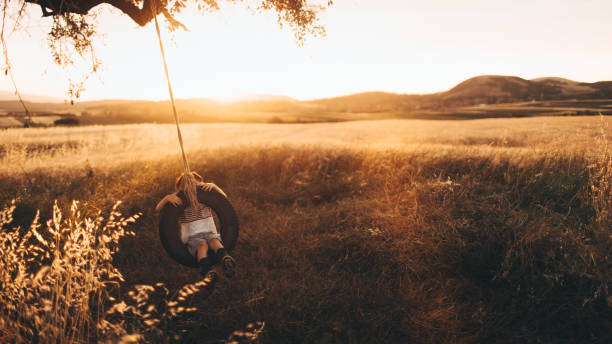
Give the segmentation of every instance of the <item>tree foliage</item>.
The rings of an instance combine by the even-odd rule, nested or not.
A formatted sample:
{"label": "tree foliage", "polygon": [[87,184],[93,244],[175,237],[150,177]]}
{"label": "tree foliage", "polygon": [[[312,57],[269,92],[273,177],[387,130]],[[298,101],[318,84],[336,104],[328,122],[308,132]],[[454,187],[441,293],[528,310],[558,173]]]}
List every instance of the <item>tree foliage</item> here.
{"label": "tree foliage", "polygon": [[[249,7],[259,10],[272,10],[278,14],[278,20],[280,24],[289,24],[293,29],[298,40],[303,40],[307,34],[323,34],[323,28],[317,24],[318,19],[317,15],[323,7],[310,4],[305,0],[259,0],[255,1],[241,0],[12,0],[22,4],[29,3],[40,6],[43,16],[53,16],[56,20],[63,19],[66,27],[72,26],[78,28],[80,23],[86,19],[92,8],[102,4],[107,4],[118,9],[127,15],[140,26],[144,26],[159,14],[163,14],[169,23],[172,30],[183,26],[174,16],[179,13],[191,3],[195,5],[202,13],[218,10],[220,1],[231,2],[245,2]],[[331,5],[332,1],[327,4]]]}
{"label": "tree foliage", "polygon": [[[220,10],[220,3],[244,3],[251,9],[259,12],[270,11],[276,13],[279,25],[291,27],[297,41],[301,46],[308,35],[317,36],[326,34],[324,28],[318,23],[319,19],[318,14],[324,9],[324,5],[317,5],[307,0],[122,0],[3,0],[3,13],[5,18],[8,13],[15,15],[16,29],[27,5],[39,6],[43,17],[52,17],[53,21],[48,36],[48,43],[55,63],[64,67],[72,64],[75,53],[82,57],[91,54],[92,64],[91,72],[95,73],[100,63],[96,58],[93,49],[92,42],[96,34],[96,13],[92,9],[100,5],[106,4],[116,8],[128,16],[140,26],[144,26],[161,13],[168,24],[169,30],[173,31],[179,28],[188,29],[175,16],[189,6],[195,7],[203,14]],[[77,83],[70,81],[69,92],[70,98],[78,98],[84,83],[89,75]],[[2,39],[4,42],[4,19],[3,21]],[[6,64],[9,69],[8,58],[5,51]],[[328,1],[325,5],[330,6],[333,1]]]}

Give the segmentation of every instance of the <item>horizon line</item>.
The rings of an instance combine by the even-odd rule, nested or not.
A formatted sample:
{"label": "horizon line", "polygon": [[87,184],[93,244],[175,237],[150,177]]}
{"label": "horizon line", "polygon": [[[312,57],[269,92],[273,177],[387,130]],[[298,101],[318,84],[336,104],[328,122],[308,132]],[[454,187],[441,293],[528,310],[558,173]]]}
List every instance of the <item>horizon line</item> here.
{"label": "horizon line", "polygon": [[[466,81],[481,77],[514,77],[529,81],[533,81],[543,79],[557,79],[580,83],[584,83],[589,84],[609,81],[607,80],[601,80],[590,82],[578,81],[556,76],[544,76],[529,79],[514,75],[490,74],[481,74],[463,80],[448,89],[433,92],[419,93],[412,93],[383,90],[374,90],[360,91],[329,96],[309,98],[311,97],[302,98],[279,94],[255,93],[245,93],[238,95],[226,97],[219,97],[211,96],[176,98],[176,100],[204,100],[219,103],[235,103],[247,101],[276,101],[282,98],[289,98],[286,100],[304,102],[331,99],[370,93],[381,93],[412,96],[427,95],[431,95],[446,92]],[[38,94],[20,93],[24,102],[39,103],[67,104],[72,101],[67,98],[62,98]],[[171,101],[167,98],[160,99],[158,98],[97,98],[81,100],[75,99],[74,103],[124,101],[136,102],[140,101],[145,102],[164,102]],[[0,90],[0,93],[5,93],[10,94],[15,98],[9,99],[5,98],[0,101],[20,101],[13,90]],[[31,101],[28,97],[37,98],[48,98],[48,101]]]}

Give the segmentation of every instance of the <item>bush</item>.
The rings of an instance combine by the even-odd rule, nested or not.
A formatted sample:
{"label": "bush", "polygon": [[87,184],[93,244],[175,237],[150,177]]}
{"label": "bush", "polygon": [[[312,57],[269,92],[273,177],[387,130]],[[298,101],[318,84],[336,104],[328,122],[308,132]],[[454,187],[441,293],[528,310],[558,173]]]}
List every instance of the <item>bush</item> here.
{"label": "bush", "polygon": [[67,117],[66,118],[62,118],[54,121],[54,125],[59,126],[59,125],[70,126],[74,126],[79,125],[79,120],[75,118]]}

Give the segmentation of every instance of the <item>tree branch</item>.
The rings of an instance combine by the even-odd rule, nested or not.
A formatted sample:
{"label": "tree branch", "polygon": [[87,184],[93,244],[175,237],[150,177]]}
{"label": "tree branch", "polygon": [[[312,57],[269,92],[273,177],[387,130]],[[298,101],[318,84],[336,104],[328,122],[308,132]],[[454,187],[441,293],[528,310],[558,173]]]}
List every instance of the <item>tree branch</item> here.
{"label": "tree branch", "polygon": [[164,5],[158,0],[144,0],[142,8],[138,7],[132,3],[126,0],[104,0],[109,4],[117,8],[127,15],[135,22],[140,26],[144,26],[156,16],[163,11]]}
{"label": "tree branch", "polygon": [[85,14],[92,8],[106,1],[103,0],[81,0],[75,1],[67,0],[25,0],[26,3],[31,3],[40,5],[44,16],[49,16],[59,14],[71,13],[80,14]]}
{"label": "tree branch", "polygon": [[60,15],[70,13],[81,14],[85,14],[94,7],[101,4],[106,3],[118,9],[127,15],[140,26],[144,26],[160,13],[162,12],[172,27],[186,27],[175,19],[165,8],[164,4],[159,0],[144,0],[141,8],[137,6],[129,0],[24,0],[26,2],[40,5],[44,16]]}

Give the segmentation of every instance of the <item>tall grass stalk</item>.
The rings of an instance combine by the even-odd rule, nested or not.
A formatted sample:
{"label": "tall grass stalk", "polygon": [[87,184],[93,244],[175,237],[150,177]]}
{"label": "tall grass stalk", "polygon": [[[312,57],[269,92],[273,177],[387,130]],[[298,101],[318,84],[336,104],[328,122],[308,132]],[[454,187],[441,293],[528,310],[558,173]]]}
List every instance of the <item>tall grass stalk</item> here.
{"label": "tall grass stalk", "polygon": [[112,263],[113,256],[118,250],[119,239],[132,233],[125,228],[138,219],[139,214],[123,217],[118,210],[119,201],[112,209],[107,219],[100,215],[93,219],[82,215],[78,201],[73,201],[67,217],[63,215],[56,201],[53,206],[52,217],[42,226],[38,212],[29,229],[11,225],[15,202],[0,212],[0,225],[3,229],[0,234],[0,330],[3,334],[3,339],[12,342],[24,342],[69,343],[94,341],[99,339],[98,324],[105,315],[103,307],[110,289],[124,278],[121,273]]}
{"label": "tall grass stalk", "polygon": [[607,303],[608,307],[612,307],[612,296],[610,292],[612,288],[612,276],[609,276],[609,272],[612,271],[612,262],[609,256],[612,251],[612,152],[609,147],[607,133],[609,125],[600,114],[600,133],[597,139],[597,153],[589,169],[591,193],[593,209],[595,213],[595,219],[592,229],[592,236],[588,242],[585,258],[589,263],[593,265],[593,270],[597,272],[600,283],[592,298],[585,300],[585,302],[601,298]]}

